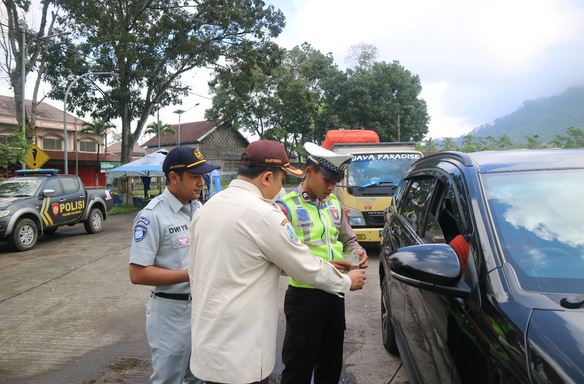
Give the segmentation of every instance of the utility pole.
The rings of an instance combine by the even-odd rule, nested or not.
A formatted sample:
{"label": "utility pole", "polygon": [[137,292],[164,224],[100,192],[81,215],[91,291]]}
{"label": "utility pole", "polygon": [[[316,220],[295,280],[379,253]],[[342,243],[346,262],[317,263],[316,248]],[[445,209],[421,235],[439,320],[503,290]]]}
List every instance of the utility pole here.
{"label": "utility pole", "polygon": [[400,142],[400,113],[398,110],[397,117],[397,142]]}
{"label": "utility pole", "polygon": [[174,113],[178,114],[179,118],[178,126],[177,145],[178,146],[180,146],[181,142],[181,115],[185,112],[186,112],[185,110],[177,109],[177,110],[172,113]]}

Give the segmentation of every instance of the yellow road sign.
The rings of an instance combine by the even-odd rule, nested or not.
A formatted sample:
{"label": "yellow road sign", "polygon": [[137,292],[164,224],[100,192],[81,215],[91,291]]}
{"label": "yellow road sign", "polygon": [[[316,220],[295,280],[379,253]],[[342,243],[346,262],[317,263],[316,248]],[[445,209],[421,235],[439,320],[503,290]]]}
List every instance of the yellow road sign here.
{"label": "yellow road sign", "polygon": [[42,167],[50,158],[50,156],[36,145],[32,144],[30,148],[27,152],[25,156],[24,161],[27,166],[32,169],[36,169]]}

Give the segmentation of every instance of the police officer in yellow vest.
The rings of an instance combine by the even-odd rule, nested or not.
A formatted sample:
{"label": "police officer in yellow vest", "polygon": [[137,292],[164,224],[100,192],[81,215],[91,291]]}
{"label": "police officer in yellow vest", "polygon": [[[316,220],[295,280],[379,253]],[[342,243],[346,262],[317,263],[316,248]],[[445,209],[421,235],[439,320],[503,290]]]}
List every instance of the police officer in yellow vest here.
{"label": "police officer in yellow vest", "polygon": [[[314,384],[337,384],[341,375],[345,324],[344,299],[326,292],[314,288],[290,276],[288,289],[286,293],[284,307],[286,319],[286,332],[283,347],[282,357],[285,368],[282,374],[281,384],[310,384],[314,371]],[[359,245],[337,198],[332,192],[338,182],[342,180],[345,171],[351,160],[351,156],[337,154],[312,143],[303,145],[307,152],[306,177],[296,191],[283,195],[278,202],[294,228],[299,239],[309,247],[313,255],[327,260],[341,270],[349,269],[351,264],[343,259],[343,251],[353,251],[359,253],[359,268],[367,268],[367,255],[363,248]]]}

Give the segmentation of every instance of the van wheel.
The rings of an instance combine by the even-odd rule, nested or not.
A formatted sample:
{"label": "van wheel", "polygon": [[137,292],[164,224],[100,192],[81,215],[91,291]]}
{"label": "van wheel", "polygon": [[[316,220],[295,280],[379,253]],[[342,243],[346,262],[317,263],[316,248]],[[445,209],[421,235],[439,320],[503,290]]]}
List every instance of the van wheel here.
{"label": "van wheel", "polygon": [[84,226],[86,231],[91,234],[97,233],[101,231],[103,227],[103,215],[100,209],[96,208],[92,208],[89,215],[88,219],[84,222]]}
{"label": "van wheel", "polygon": [[18,251],[26,251],[32,249],[36,243],[38,239],[38,228],[36,224],[32,219],[24,218],[19,220],[16,224],[12,233],[10,237],[10,245]]}

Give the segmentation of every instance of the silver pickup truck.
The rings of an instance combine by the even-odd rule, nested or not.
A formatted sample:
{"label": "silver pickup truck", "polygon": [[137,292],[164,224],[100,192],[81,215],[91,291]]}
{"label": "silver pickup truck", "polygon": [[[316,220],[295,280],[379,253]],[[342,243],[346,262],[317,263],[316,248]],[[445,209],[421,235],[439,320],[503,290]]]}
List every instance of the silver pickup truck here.
{"label": "silver pickup truck", "polygon": [[113,200],[108,190],[100,189],[86,189],[79,177],[72,175],[66,175],[58,174],[58,170],[52,169],[42,169],[40,170],[23,170],[15,172],[18,176],[0,180],[0,240],[8,240],[14,249],[21,251],[25,251],[34,247],[40,235],[56,232],[59,226],[83,223],[87,233],[96,233],[101,231],[109,209],[113,206]]}

